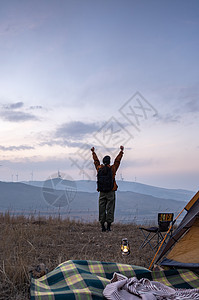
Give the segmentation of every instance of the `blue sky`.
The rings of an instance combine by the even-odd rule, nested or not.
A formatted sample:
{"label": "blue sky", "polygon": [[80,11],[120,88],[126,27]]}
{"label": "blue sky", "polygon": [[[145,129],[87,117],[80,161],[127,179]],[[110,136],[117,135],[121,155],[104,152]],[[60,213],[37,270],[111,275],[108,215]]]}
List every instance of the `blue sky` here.
{"label": "blue sky", "polygon": [[195,0],[174,0],[89,1],[46,0],[40,1],[0,1],[0,138],[0,180],[10,181],[35,179],[44,180],[59,170],[75,179],[95,179],[95,172],[92,165],[90,147],[94,145],[100,158],[109,153],[113,160],[122,142],[125,147],[125,155],[116,178],[171,188],[183,188],[197,191],[199,174],[199,144],[197,136],[199,125],[198,115],[199,111],[199,70],[198,66],[199,52],[199,2]]}

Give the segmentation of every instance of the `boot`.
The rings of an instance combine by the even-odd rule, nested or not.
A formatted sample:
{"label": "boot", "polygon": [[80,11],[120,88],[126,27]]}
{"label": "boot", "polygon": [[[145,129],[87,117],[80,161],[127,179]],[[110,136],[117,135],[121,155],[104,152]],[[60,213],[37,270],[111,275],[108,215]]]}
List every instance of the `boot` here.
{"label": "boot", "polygon": [[107,231],[111,231],[111,223],[107,223]]}
{"label": "boot", "polygon": [[102,224],[101,225],[102,232],[105,232],[106,230],[104,223]]}

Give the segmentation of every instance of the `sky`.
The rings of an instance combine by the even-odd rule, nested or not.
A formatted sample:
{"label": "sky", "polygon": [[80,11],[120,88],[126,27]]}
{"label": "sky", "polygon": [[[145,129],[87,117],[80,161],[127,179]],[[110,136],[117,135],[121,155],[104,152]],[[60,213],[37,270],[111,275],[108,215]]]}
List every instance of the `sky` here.
{"label": "sky", "polygon": [[12,0],[6,1],[0,0],[0,181],[45,180],[57,175],[58,170],[64,178],[91,180],[96,180],[90,149],[93,145],[100,160],[106,155],[111,155],[112,163],[119,152],[120,145],[124,145],[124,155],[116,178],[162,187],[198,191],[199,187],[199,142],[198,138],[199,120],[199,1],[195,0],[80,0]]}

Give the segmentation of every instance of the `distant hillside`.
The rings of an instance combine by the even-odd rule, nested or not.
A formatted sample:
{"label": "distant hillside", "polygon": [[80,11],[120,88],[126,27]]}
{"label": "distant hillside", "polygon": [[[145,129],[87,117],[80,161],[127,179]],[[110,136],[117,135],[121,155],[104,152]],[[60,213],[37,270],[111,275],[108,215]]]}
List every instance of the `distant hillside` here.
{"label": "distant hillside", "polygon": [[[188,201],[192,198],[196,191],[192,191],[181,189],[169,189],[152,186],[135,182],[124,181],[118,180],[117,183],[119,187],[119,191],[128,192],[126,191],[138,193],[146,195],[150,195],[156,197],[166,199],[170,199],[182,201]],[[75,184],[78,192],[86,192],[91,193],[96,192],[96,181],[78,180],[73,182],[73,186]],[[71,182],[68,180],[61,180],[57,185],[57,189],[64,189],[68,185],[67,184],[71,185]],[[24,183],[35,186],[42,187],[45,183],[46,185],[46,181],[33,181],[29,182],[24,182]]]}
{"label": "distant hillside", "polygon": [[[74,187],[74,183],[68,182],[60,182],[60,179],[53,179],[53,181],[45,182],[44,186],[42,187],[21,183],[10,183],[0,182],[0,188],[1,192],[0,197],[0,211],[2,212],[9,211],[15,214],[23,214],[27,215],[41,213],[39,214],[48,215],[59,214],[65,217],[69,217],[73,219],[78,219],[84,221],[92,221],[98,219],[98,194],[96,191],[92,192],[88,192],[80,191]],[[185,205],[184,201],[177,201],[173,199],[168,199],[160,198],[149,195],[127,191],[123,192],[121,189],[117,192],[116,205],[116,220],[124,223],[133,221],[140,223],[156,220],[158,212],[174,212],[176,215]],[[62,184],[62,189],[56,189]],[[88,184],[92,184],[95,182],[91,182]],[[188,200],[192,199],[190,196]]]}

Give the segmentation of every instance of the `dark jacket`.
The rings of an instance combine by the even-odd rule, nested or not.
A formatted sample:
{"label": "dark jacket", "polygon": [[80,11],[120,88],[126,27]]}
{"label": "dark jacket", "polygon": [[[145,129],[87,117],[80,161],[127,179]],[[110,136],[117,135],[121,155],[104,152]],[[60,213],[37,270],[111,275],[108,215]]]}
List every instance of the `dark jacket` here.
{"label": "dark jacket", "polygon": [[[123,156],[123,151],[121,150],[119,154],[117,156],[114,161],[114,164],[112,165],[106,165],[112,169],[112,173],[114,185],[112,191],[116,191],[118,187],[115,180],[115,177],[117,169],[119,168],[120,162]],[[97,171],[105,165],[101,164],[100,163],[100,162],[95,152],[93,151],[92,153],[95,167]]]}

